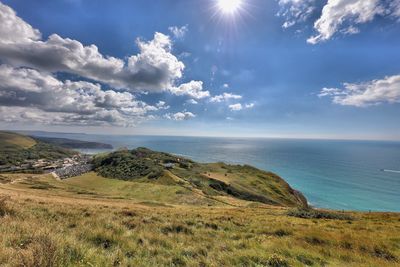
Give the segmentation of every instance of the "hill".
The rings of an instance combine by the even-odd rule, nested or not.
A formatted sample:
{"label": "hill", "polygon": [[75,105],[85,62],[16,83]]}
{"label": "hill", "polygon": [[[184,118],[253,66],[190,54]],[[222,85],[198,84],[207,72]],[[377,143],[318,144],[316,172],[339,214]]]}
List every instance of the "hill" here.
{"label": "hill", "polygon": [[258,202],[266,204],[286,206],[307,206],[307,202],[300,192],[294,190],[281,178],[273,173],[262,171],[253,167],[245,165],[230,165],[222,163],[206,164],[201,164],[185,158],[172,155],[167,153],[157,152],[144,148],[139,148],[130,151],[126,150],[100,155],[95,158],[93,163],[96,171],[103,177],[126,180],[149,181],[174,184],[183,186],[188,189],[199,192],[208,197],[216,199],[223,197],[229,197],[247,201]]}
{"label": "hill", "polygon": [[113,149],[113,146],[109,144],[102,143],[77,140],[64,138],[42,137],[37,136],[33,136],[34,139],[37,140],[47,143],[70,149]]}
{"label": "hill", "polygon": [[74,151],[34,139],[34,138],[11,132],[0,131],[0,165],[18,165],[23,164],[26,160],[49,159],[59,159],[72,156],[77,153]]}
{"label": "hill", "polygon": [[18,148],[23,149],[27,149],[35,145],[37,143],[36,142],[33,138],[19,134],[11,132],[0,131],[0,150],[3,151],[10,149],[14,149]]}
{"label": "hill", "polygon": [[208,198],[174,184],[147,182],[102,178],[92,172],[83,176],[61,181],[54,179],[51,175],[7,174],[0,175],[0,266],[7,266],[267,266],[398,266],[400,258],[400,215],[393,213],[366,213],[307,210],[262,204],[256,205],[239,199],[234,206]]}

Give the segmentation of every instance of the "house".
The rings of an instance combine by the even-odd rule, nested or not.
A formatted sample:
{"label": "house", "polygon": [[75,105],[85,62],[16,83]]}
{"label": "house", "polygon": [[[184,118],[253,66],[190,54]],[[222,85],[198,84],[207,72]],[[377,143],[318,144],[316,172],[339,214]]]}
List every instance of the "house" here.
{"label": "house", "polygon": [[174,168],[175,164],[173,163],[166,163],[162,165],[167,169],[171,169]]}

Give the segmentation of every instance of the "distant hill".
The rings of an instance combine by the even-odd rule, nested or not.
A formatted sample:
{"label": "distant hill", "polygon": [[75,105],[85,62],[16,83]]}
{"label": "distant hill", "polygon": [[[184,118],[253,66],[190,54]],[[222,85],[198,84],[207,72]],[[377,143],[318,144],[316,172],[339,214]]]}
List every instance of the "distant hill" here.
{"label": "distant hill", "polygon": [[56,145],[62,147],[72,149],[113,149],[113,145],[103,143],[95,142],[84,141],[71,139],[63,138],[43,137],[33,136],[34,139],[44,142]]}
{"label": "distant hill", "polygon": [[38,140],[35,140],[34,138],[12,132],[0,131],[0,165],[17,165],[27,160],[44,159],[56,159],[68,157],[73,155],[77,153],[77,152]]}
{"label": "distant hill", "polygon": [[31,147],[35,145],[37,143],[36,142],[33,138],[26,136],[10,132],[0,131],[0,148],[1,150],[6,149],[19,148],[26,149]]}
{"label": "distant hill", "polygon": [[281,206],[307,206],[307,202],[304,196],[290,187],[284,180],[275,174],[263,171],[247,165],[230,165],[222,163],[205,164],[201,164],[188,159],[161,152],[157,152],[144,148],[130,150],[119,151],[107,154],[99,155],[94,159],[94,166],[98,174],[104,177],[124,180],[147,181],[181,185],[190,190],[197,191],[205,196],[218,199],[222,197],[228,197],[243,200]]}

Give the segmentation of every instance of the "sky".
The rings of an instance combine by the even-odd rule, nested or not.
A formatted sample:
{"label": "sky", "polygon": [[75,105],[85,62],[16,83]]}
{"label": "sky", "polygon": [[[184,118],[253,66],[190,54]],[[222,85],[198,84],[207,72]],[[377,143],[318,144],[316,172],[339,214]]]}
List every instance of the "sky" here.
{"label": "sky", "polygon": [[109,134],[126,134],[214,136],[400,140],[400,0],[190,0],[118,0],[0,0],[0,129],[13,130],[36,130]]}

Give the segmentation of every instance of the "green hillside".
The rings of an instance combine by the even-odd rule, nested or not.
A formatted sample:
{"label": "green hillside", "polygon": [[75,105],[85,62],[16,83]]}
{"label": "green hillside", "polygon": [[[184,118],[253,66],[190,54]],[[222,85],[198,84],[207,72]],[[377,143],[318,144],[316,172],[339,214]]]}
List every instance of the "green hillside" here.
{"label": "green hillside", "polygon": [[250,166],[244,165],[230,165],[222,163],[206,164],[200,164],[185,158],[172,155],[167,153],[157,152],[144,148],[139,148],[131,151],[125,150],[97,156],[94,160],[95,169],[98,174],[104,177],[124,180],[179,185],[188,190],[198,191],[205,196],[215,199],[221,199],[221,197],[226,197],[272,205],[289,206],[306,206],[307,202],[300,192],[293,190],[281,177],[269,172],[265,172]]}
{"label": "green hillside", "polygon": [[15,133],[11,132],[0,131],[0,151],[10,150],[15,149],[27,149],[35,145],[37,143],[36,142],[33,138]]}
{"label": "green hillside", "polygon": [[27,136],[11,132],[0,131],[0,165],[18,165],[22,163],[27,160],[46,159],[56,159],[68,157],[77,153],[74,151],[40,141]]}
{"label": "green hillside", "polygon": [[[82,176],[60,181],[48,174],[0,174],[0,266],[201,266],[297,267],[310,266],[349,266],[353,267],[400,266],[400,215],[395,213],[374,213],[340,212],[316,210],[302,210],[243,201],[232,202],[235,198],[223,197],[208,198],[199,191],[186,189],[186,184],[181,180],[181,185],[169,184],[165,177],[148,181],[143,178],[128,181],[98,177],[94,172]],[[177,178],[171,172],[170,179]],[[226,204],[216,200],[225,200]]]}

